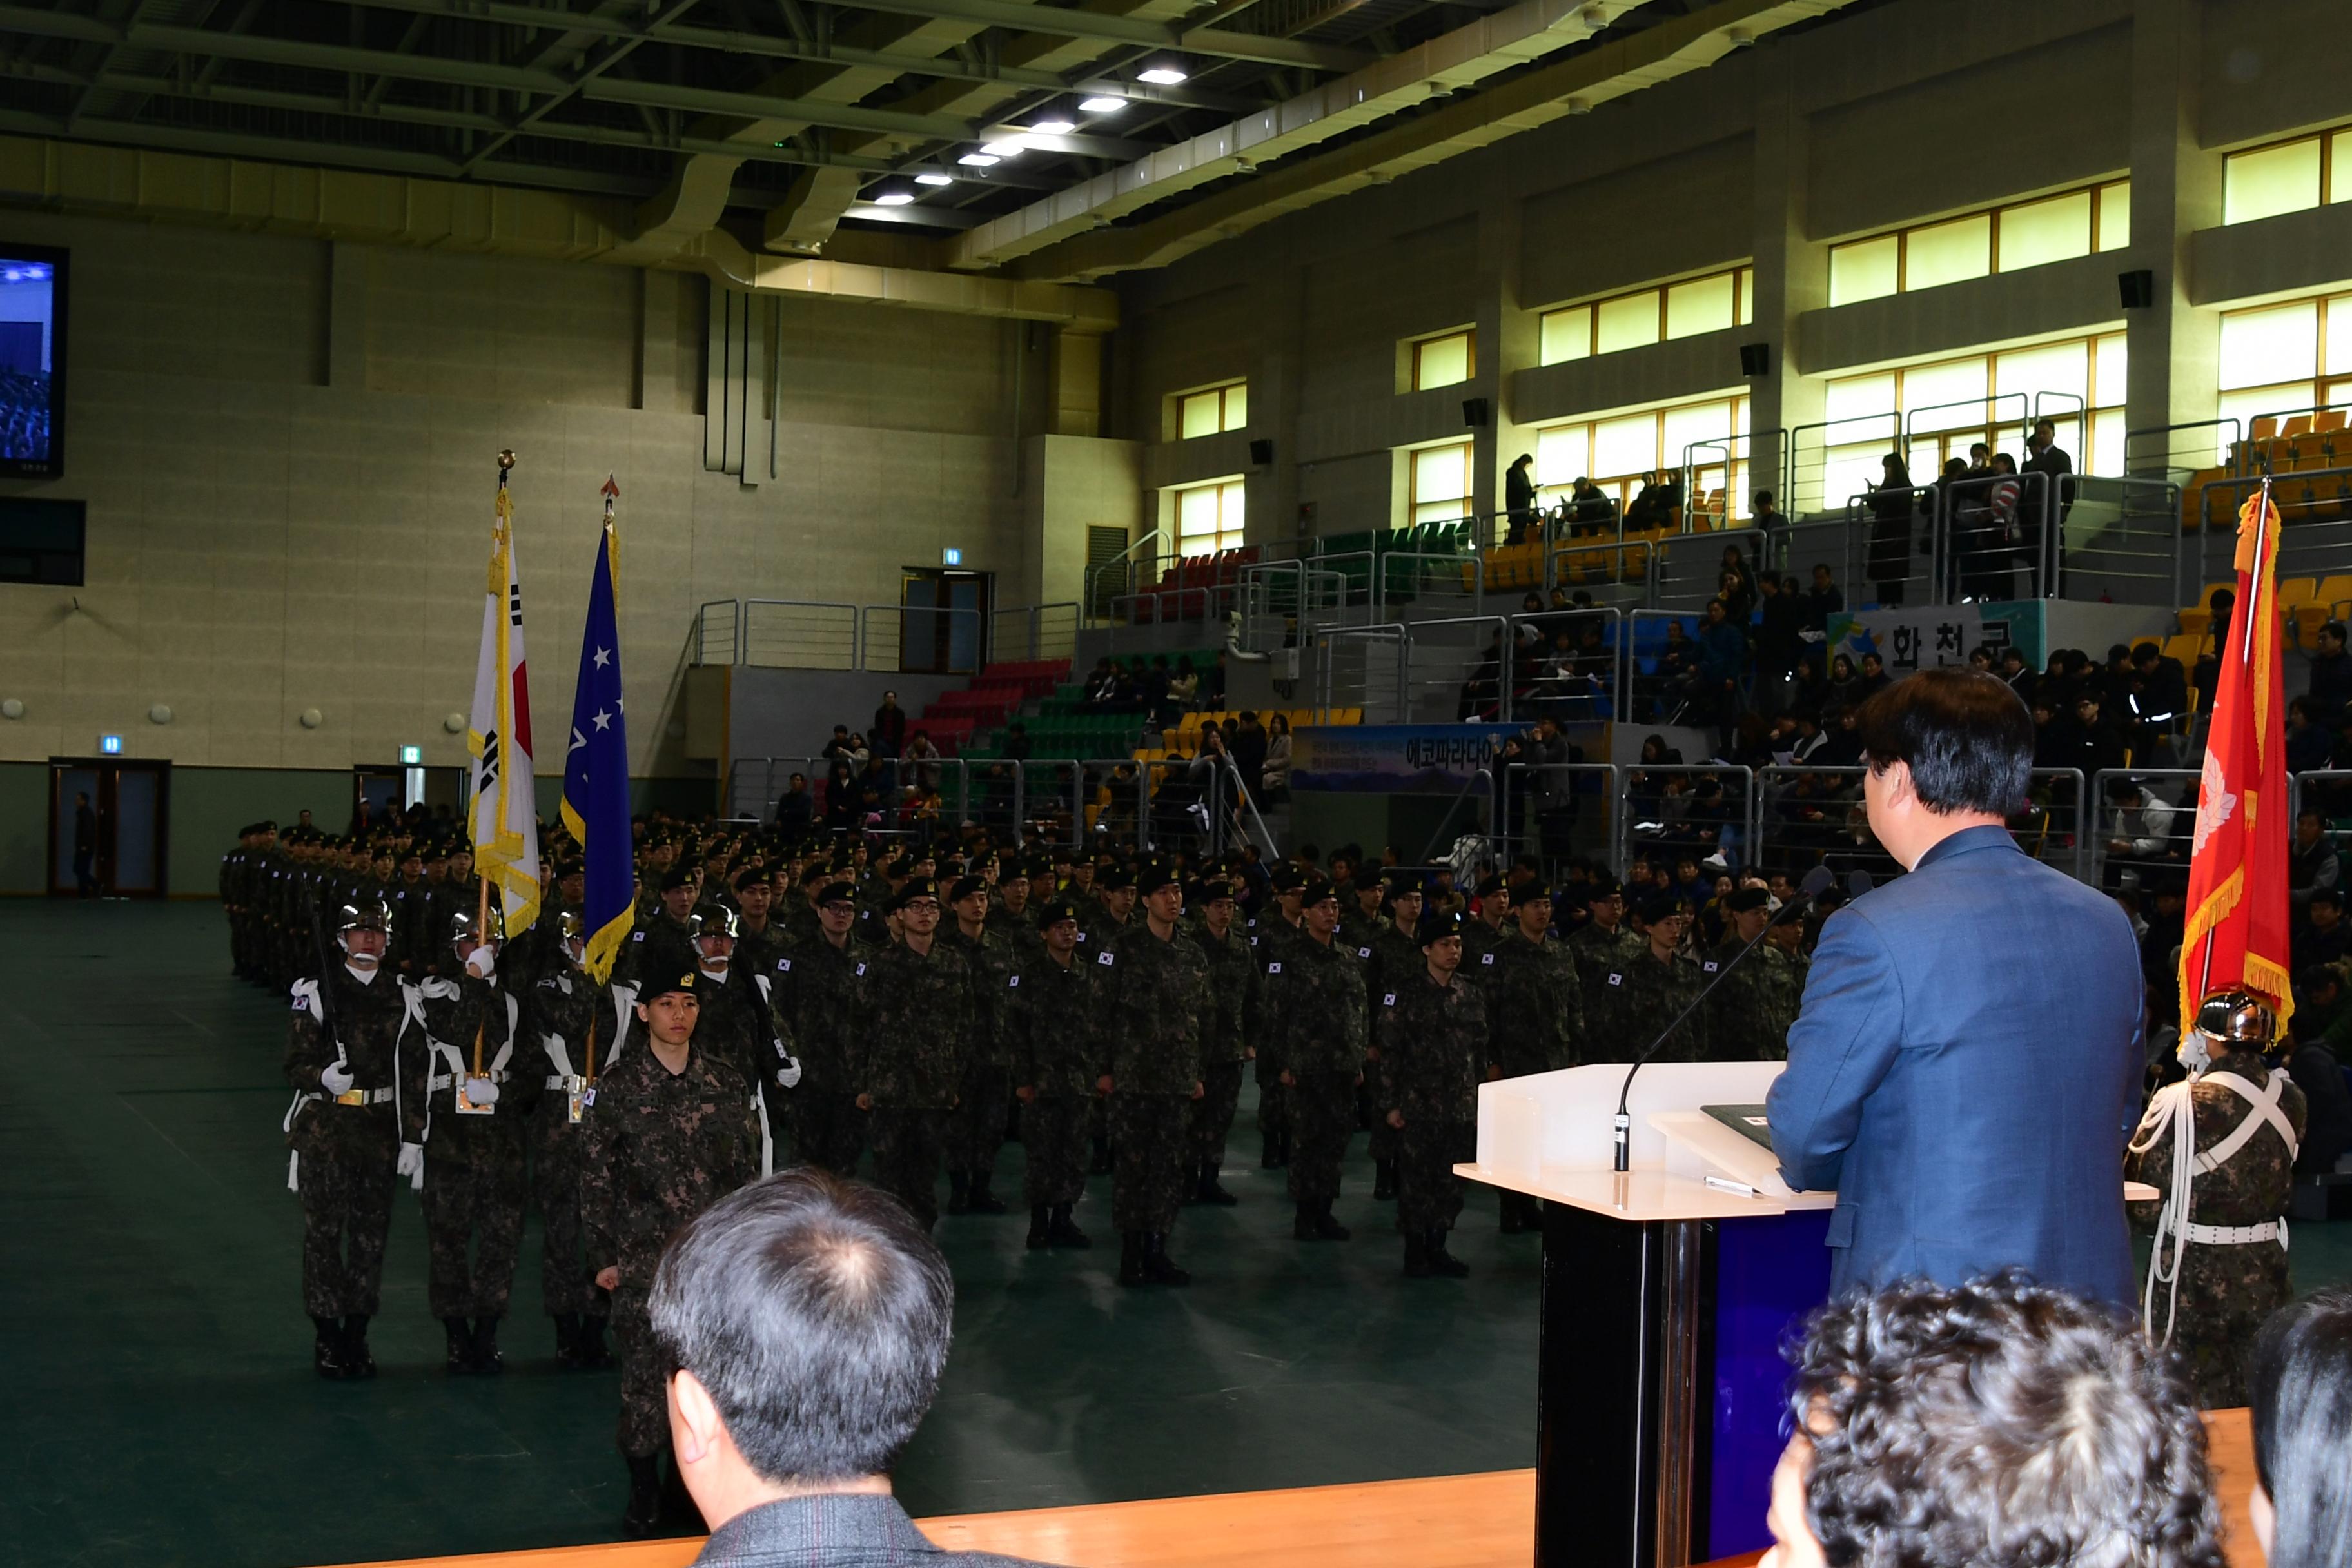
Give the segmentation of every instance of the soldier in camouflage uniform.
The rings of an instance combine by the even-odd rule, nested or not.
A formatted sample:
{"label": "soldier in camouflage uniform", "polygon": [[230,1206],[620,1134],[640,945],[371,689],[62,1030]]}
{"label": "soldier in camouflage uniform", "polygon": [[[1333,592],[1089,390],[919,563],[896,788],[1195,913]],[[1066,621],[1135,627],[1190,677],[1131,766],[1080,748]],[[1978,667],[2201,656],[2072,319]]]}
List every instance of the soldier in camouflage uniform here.
{"label": "soldier in camouflage uniform", "polygon": [[413,845],[400,865],[400,875],[384,895],[392,910],[394,928],[401,935],[389,958],[399,976],[412,983],[423,977],[424,966],[417,956],[420,944],[428,951],[437,936],[430,928],[430,918],[436,906],[436,888],[426,873],[426,864],[422,847]]}
{"label": "soldier in camouflage uniform", "polygon": [[[1574,959],[1566,942],[1549,935],[1553,901],[1548,889],[1536,882],[1522,889],[1514,900],[1505,939],[1481,961],[1488,977],[1484,987],[1490,1041],[1486,1058],[1486,1077],[1497,1079],[1530,1075],[1575,1066],[1589,1058],[1595,1044]],[[1539,1224],[1539,1200],[1507,1190],[1500,1194],[1501,1230],[1516,1235]]]}
{"label": "soldier in camouflage uniform", "polygon": [[2130,1205],[2136,1222],[2155,1230],[2147,1327],[2150,1337],[2172,1342],[2187,1362],[2202,1406],[2221,1409],[2250,1404],[2245,1356],[2260,1324],[2292,1300],[2284,1215],[2308,1110],[2303,1091],[2265,1058],[2276,1045],[2275,1014],[2252,992],[2232,989],[2208,997],[2179,1049],[2193,1077],[2158,1090],[2126,1152],[2125,1177],[2155,1185],[2165,1198]]}
{"label": "soldier in camouflage uniform", "polygon": [[[1588,1054],[1588,1059],[1632,1062],[1697,1000],[1710,976],[1698,961],[1679,949],[1691,920],[1679,899],[1661,894],[1645,900],[1636,917],[1644,945],[1622,967],[1604,977],[1602,1021],[1594,1031],[1604,1055]],[[1657,1048],[1656,1059],[1673,1061],[1709,1060],[1708,1021],[1704,1008],[1690,1014]]]}
{"label": "soldier in camouflage uniform", "polygon": [[1090,1109],[1097,1095],[1096,996],[1101,966],[1080,958],[1078,913],[1065,900],[1048,900],[1038,911],[1040,941],[1031,960],[1010,980],[1010,1031],[1014,1043],[1016,1093],[1022,1106],[1022,1133],[1025,1153],[1025,1195],[1032,1210],[1027,1248],[1091,1247],[1090,1238],[1073,1223],[1073,1205],[1084,1196]]}
{"label": "soldier in camouflage uniform", "polygon": [[541,1075],[541,1088],[530,1121],[530,1186],[542,1223],[541,1285],[544,1309],[555,1322],[559,1362],[569,1367],[596,1367],[608,1363],[604,1337],[608,1311],[606,1296],[595,1287],[583,1226],[581,1158],[592,1086],[618,1057],[626,1038],[629,1016],[607,985],[595,984],[582,966],[584,939],[581,915],[567,908],[556,916],[559,942],[551,965],[532,989],[524,1005],[525,1057],[519,1072]]}
{"label": "soldier in camouflage uniform", "polygon": [[315,1325],[314,1368],[322,1378],[368,1377],[375,1371],[366,1340],[368,1321],[379,1310],[381,1278],[395,1173],[413,1174],[419,1168],[425,1058],[420,1045],[404,1039],[411,1003],[397,981],[383,971],[383,956],[391,935],[389,913],[380,904],[343,909],[334,921],[337,962],[329,974],[296,983],[284,1071],[298,1093],[284,1124],[289,1150],[289,1184],[300,1195],[304,1217],[302,1279],[305,1307]]}
{"label": "soldier in camouflage uniform", "polygon": [[1597,1013],[1608,994],[1607,977],[1612,973],[1621,973],[1643,946],[1643,939],[1625,927],[1626,901],[1622,887],[1612,879],[1603,877],[1586,885],[1584,892],[1589,919],[1563,938],[1575,963],[1585,1002]]}
{"label": "soldier in camouflage uniform", "polygon": [[1190,1145],[1195,1177],[1191,1201],[1229,1206],[1239,1201],[1221,1184],[1219,1175],[1250,1049],[1244,1037],[1244,1016],[1253,1006],[1259,973],[1247,937],[1236,921],[1238,908],[1232,882],[1212,879],[1200,889],[1200,921],[1191,932],[1209,966],[1211,1017],[1202,1062],[1203,1095],[1192,1105]]}
{"label": "soldier in camouflage uniform", "polygon": [[774,890],[763,868],[751,866],[739,873],[733,881],[739,918],[733,965],[751,975],[767,976],[773,973],[776,960],[782,956],[791,942],[783,927],[773,916]]}
{"label": "soldier in camouflage uniform", "polygon": [[1187,1192],[1187,1136],[1191,1103],[1203,1096],[1202,1067],[1213,1011],[1208,994],[1209,962],[1181,928],[1182,893],[1172,869],[1153,864],[1130,879],[1147,911],[1095,957],[1100,968],[1097,1013],[1098,1088],[1108,1099],[1114,1157],[1114,1222],[1123,1236],[1118,1283],[1189,1285],[1191,1276],[1168,1259],[1165,1244]]}
{"label": "soldier in camouflage uniform", "polygon": [[497,905],[493,902],[490,931],[478,931],[474,910],[457,914],[450,935],[451,963],[418,987],[419,1009],[434,1065],[425,1110],[424,1183],[419,1192],[429,1247],[429,1308],[445,1327],[448,1371],[494,1375],[503,1369],[496,1331],[506,1309],[519,1253],[526,1203],[524,1131],[544,1076],[518,1063],[520,1005],[497,981]]}
{"label": "soldier in camouflage uniform", "polygon": [[[692,945],[695,932],[690,918],[695,905],[693,873],[682,867],[673,867],[662,875],[657,901],[650,913],[642,913],[618,958],[613,977],[616,984],[635,984],[643,973],[662,973],[677,966]],[[652,948],[665,949],[656,963]]]}
{"label": "soldier in camouflage uniform", "polygon": [[939,940],[940,889],[929,878],[908,878],[893,899],[891,911],[900,921],[905,940],[872,949],[862,962],[852,1026],[859,1107],[867,1111],[875,1152],[875,1184],[900,1198],[927,1230],[938,1219],[937,1184],[950,1119],[963,1076],[964,1058],[973,1029],[974,981],[963,953]]}
{"label": "soldier in camouflage uniform", "polygon": [[1289,1163],[1291,1142],[1286,1094],[1265,1039],[1265,976],[1270,964],[1280,962],[1289,943],[1304,939],[1302,898],[1307,880],[1296,866],[1285,861],[1271,871],[1268,883],[1275,896],[1269,907],[1249,923],[1248,931],[1256,980],[1244,1015],[1244,1037],[1254,1059],[1259,1095],[1256,1119],[1262,1140],[1261,1169],[1278,1169]]}
{"label": "soldier in camouflage uniform", "polygon": [[582,1212],[597,1287],[611,1293],[611,1318],[621,1364],[621,1405],[616,1438],[631,1476],[631,1496],[622,1530],[631,1537],[648,1534],[661,1523],[663,1498],[657,1458],[667,1431],[666,1386],[671,1364],[652,1334],[646,1305],[661,1253],[671,1235],[713,1203],[755,1178],[758,1138],[751,1115],[749,1086],[728,1068],[693,1048],[698,977],[690,972],[673,976],[647,975],[635,1010],[646,1033],[601,1075],[583,1125]]}
{"label": "soldier in camouflage uniform", "polygon": [[845,1177],[854,1175],[865,1143],[866,1113],[858,1107],[850,1031],[865,951],[853,943],[852,933],[857,916],[855,888],[848,880],[835,879],[815,889],[816,934],[793,945],[777,959],[772,969],[778,1016],[784,1022],[803,1075],[791,1095],[789,1113],[796,1158]]}
{"label": "soldier in camouflage uniform", "polygon": [[[728,1066],[749,1085],[750,1108],[760,1131],[761,1175],[772,1172],[775,1120],[769,1110],[772,1100],[782,1111],[782,1093],[799,1082],[800,1070],[772,1003],[772,974],[750,971],[735,962],[736,927],[733,913],[721,905],[707,902],[689,917],[694,967],[698,970],[699,1014],[696,1034],[698,1048]],[[678,964],[666,936],[648,939],[646,962],[655,962],[657,952],[672,968]]]}
{"label": "soldier in camouflage uniform", "polygon": [[1019,947],[1002,923],[989,921],[990,887],[982,878],[968,876],[955,882],[949,892],[955,925],[940,940],[961,952],[975,978],[972,1036],[967,1043],[959,1104],[950,1122],[948,1151],[950,1213],[1003,1214],[1007,1206],[992,1194],[993,1167],[1003,1139],[1012,1091],[1012,1067],[1007,1020],[1012,979],[1021,964]]}
{"label": "soldier in camouflage uniform", "polygon": [[[1382,916],[1372,936],[1368,954],[1360,954],[1367,965],[1369,1017],[1376,1019],[1381,998],[1426,967],[1417,931],[1425,900],[1419,879],[1398,873],[1388,878],[1381,893]],[[1360,1118],[1370,1123],[1368,1152],[1375,1166],[1374,1199],[1386,1202],[1396,1196],[1396,1133],[1386,1121],[1379,1089],[1379,1041],[1372,1032],[1364,1096],[1360,1096]]]}
{"label": "soldier in camouflage uniform", "polygon": [[1303,892],[1305,935],[1266,965],[1266,1028],[1260,1060],[1271,1050],[1286,1095],[1294,1141],[1288,1187],[1297,1207],[1293,1234],[1299,1240],[1347,1240],[1351,1233],[1333,1217],[1330,1209],[1339,1192],[1341,1167],[1355,1123],[1356,1092],[1362,1080],[1367,1051],[1367,1023],[1362,964],[1352,949],[1336,941],[1340,918],[1339,894],[1328,883],[1318,881]]}
{"label": "soldier in camouflage uniform", "polygon": [[[1785,920],[1774,921],[1768,891],[1760,886],[1738,889],[1724,902],[1731,922],[1725,940],[1701,960],[1702,980],[1712,982],[1724,973],[1707,1003],[1709,1049],[1715,1060],[1786,1060],[1788,1030],[1800,1010],[1809,962],[1795,951],[1802,923],[1793,909]],[[1743,961],[1729,968],[1749,943],[1769,931]]]}
{"label": "soldier in camouflage uniform", "polygon": [[1500,876],[1489,875],[1476,886],[1477,909],[1462,922],[1463,960],[1458,973],[1468,984],[1484,986],[1491,977],[1491,966],[1486,961],[1510,933],[1508,885]]}
{"label": "soldier in camouflage uniform", "polygon": [[1398,1134],[1398,1227],[1404,1237],[1404,1271],[1409,1278],[1467,1277],[1468,1268],[1450,1254],[1444,1241],[1463,1205],[1463,1184],[1452,1166],[1475,1157],[1475,1092],[1487,1052],[1489,1037],[1483,994],[1459,978],[1463,945],[1457,916],[1427,917],[1418,931],[1425,958],[1420,973],[1393,975],[1381,1001],[1378,1032],[1383,1122]]}

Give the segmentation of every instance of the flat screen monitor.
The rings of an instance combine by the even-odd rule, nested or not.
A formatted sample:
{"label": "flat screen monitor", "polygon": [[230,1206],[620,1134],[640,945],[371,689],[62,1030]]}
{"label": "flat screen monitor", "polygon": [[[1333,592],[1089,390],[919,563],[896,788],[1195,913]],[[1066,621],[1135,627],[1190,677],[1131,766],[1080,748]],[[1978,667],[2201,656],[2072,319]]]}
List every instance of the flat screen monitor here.
{"label": "flat screen monitor", "polygon": [[61,477],[63,470],[68,253],[64,249],[16,244],[0,237],[0,476],[42,479]]}

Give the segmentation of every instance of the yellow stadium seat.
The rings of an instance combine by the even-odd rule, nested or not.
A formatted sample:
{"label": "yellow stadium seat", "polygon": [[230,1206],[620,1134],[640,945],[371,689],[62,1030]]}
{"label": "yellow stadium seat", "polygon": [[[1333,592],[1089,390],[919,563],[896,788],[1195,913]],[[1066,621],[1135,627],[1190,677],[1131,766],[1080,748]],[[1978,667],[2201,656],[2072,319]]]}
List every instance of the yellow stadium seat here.
{"label": "yellow stadium seat", "polygon": [[2279,581],[2275,601],[2282,606],[2293,606],[2313,602],[2316,598],[2318,584],[2316,578],[2285,578]]}
{"label": "yellow stadium seat", "polygon": [[2162,639],[2159,646],[2163,655],[2179,661],[2185,668],[2193,665],[2202,646],[2202,639],[2193,635],[2180,634]]}
{"label": "yellow stadium seat", "polygon": [[2201,637],[2209,630],[2211,621],[2211,600],[2216,592],[2234,589],[2233,583],[2210,583],[2200,592],[2196,605],[2179,612],[2179,626],[2183,632]]}

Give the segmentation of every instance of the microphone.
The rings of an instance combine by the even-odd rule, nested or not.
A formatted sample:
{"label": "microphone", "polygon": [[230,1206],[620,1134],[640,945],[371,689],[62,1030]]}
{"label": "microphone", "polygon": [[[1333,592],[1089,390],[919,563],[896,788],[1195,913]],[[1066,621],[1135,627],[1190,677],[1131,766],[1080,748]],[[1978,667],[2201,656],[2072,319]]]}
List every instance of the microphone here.
{"label": "microphone", "polygon": [[[1816,866],[1802,878],[1798,897],[1788,903],[1705,985],[1697,996],[1635,1058],[1625,1077],[1613,1121],[1614,1169],[1622,1173],[1630,1168],[1630,1118],[1628,1108],[1631,1084],[1641,1067],[1644,1066],[1733,969],[1756,948],[1774,925],[1798,918],[1835,884],[1835,876],[1826,866]],[[1856,869],[1848,879],[1849,895],[1854,897],[1870,890],[1873,884],[1868,873]]]}

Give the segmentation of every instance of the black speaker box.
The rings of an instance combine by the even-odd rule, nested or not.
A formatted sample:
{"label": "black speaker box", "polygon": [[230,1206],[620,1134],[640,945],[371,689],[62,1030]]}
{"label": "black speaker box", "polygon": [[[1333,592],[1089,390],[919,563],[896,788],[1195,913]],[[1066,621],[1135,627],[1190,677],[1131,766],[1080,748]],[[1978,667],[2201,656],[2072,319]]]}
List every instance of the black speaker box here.
{"label": "black speaker box", "polygon": [[1481,397],[1463,400],[1462,411],[1465,427],[1483,428],[1490,423],[1490,400]]}
{"label": "black speaker box", "polygon": [[1739,345],[1740,372],[1746,376],[1759,376],[1769,374],[1770,364],[1770,352],[1769,343],[1759,342]]}
{"label": "black speaker box", "polygon": [[2152,307],[2155,302],[2154,273],[2151,269],[2142,268],[2117,274],[2117,279],[2121,306],[2125,309],[2141,309]]}

